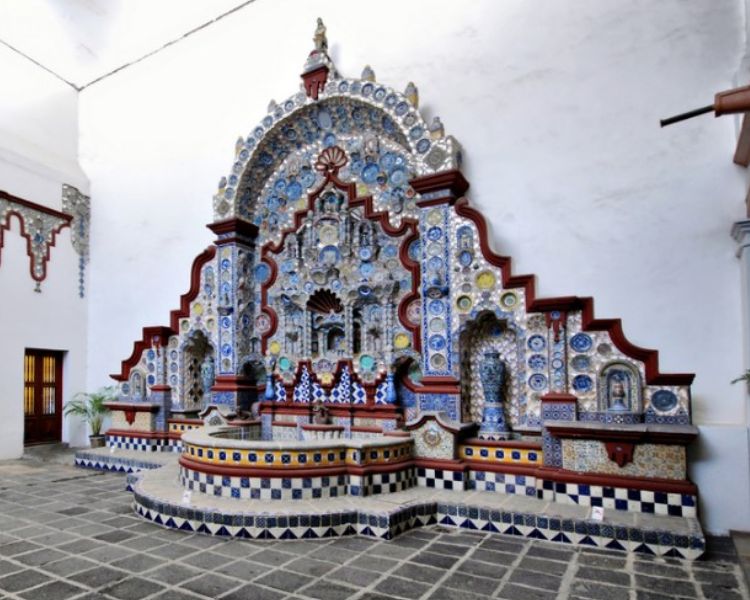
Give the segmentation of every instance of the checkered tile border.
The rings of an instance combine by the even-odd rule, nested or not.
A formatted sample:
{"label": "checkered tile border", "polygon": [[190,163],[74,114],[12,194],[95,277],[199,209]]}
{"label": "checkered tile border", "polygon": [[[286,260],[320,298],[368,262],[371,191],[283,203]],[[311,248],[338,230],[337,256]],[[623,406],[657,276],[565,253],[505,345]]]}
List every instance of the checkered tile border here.
{"label": "checkered tile border", "polygon": [[606,523],[511,511],[494,510],[461,504],[431,502],[401,506],[389,513],[375,513],[364,510],[315,514],[282,514],[220,513],[210,509],[200,510],[186,506],[164,502],[140,493],[136,482],[134,494],[134,509],[139,516],[165,527],[228,537],[276,540],[333,537],[358,534],[387,540],[411,528],[438,523],[443,526],[540,539],[565,544],[604,548],[613,550],[679,558],[695,559],[705,551],[705,538],[695,521],[689,534],[677,535],[669,531],[639,527],[614,526]]}
{"label": "checkered tile border", "polygon": [[114,447],[118,449],[135,450],[147,452],[170,451],[182,452],[182,441],[178,439],[164,438],[146,438],[133,436],[111,435],[106,435],[106,446],[110,448]]}
{"label": "checkered tile border", "polygon": [[374,473],[362,476],[352,475],[341,475],[328,477],[290,478],[280,477],[274,478],[218,476],[180,467],[180,481],[183,487],[204,494],[241,499],[282,500],[302,500],[345,496],[343,495],[364,496],[401,491],[416,485],[416,479],[414,467],[390,473]]}
{"label": "checkered tile border", "polygon": [[470,471],[467,489],[473,490],[504,493],[505,494],[537,497],[537,482],[536,478],[532,476],[481,471]]}
{"label": "checkered tile border", "polygon": [[291,478],[280,477],[276,478],[242,477],[216,476],[180,467],[180,481],[183,487],[200,493],[216,496],[240,499],[279,500],[300,500],[335,497],[346,495],[347,479],[345,475],[327,477]]}
{"label": "checkered tile border", "polygon": [[584,506],[601,506],[607,509],[611,509],[650,514],[697,518],[697,499],[695,495],[601,486],[584,484],[544,481],[542,487],[543,493],[542,497],[561,503],[576,504]]}
{"label": "checkered tile border", "polygon": [[438,469],[418,467],[417,472],[418,486],[438,489],[459,490],[465,490],[465,473],[461,471],[442,470]]}
{"label": "checkered tile border", "polygon": [[410,467],[401,471],[397,471],[389,473],[373,473],[363,476],[349,475],[348,494],[352,496],[367,496],[385,493],[393,493],[413,487],[417,485],[417,479],[414,467]]}

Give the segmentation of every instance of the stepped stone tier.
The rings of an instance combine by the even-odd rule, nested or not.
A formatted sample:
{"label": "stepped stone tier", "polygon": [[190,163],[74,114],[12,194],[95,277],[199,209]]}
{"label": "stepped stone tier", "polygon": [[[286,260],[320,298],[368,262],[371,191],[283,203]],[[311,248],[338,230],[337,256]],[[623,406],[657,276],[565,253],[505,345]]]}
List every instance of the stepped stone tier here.
{"label": "stepped stone tier", "polygon": [[[437,118],[428,124],[420,114],[417,88],[410,83],[403,94],[377,81],[369,66],[359,79],[340,76],[328,55],[324,26],[320,22],[298,91],[281,102],[270,102],[267,116],[236,143],[235,160],[213,198],[215,243],[193,261],[190,286],[166,325],[147,327],[116,375],[119,391],[105,450],[82,453],[77,460],[82,466],[144,472],[130,480],[138,514],[164,526],[222,535],[286,539],[355,533],[389,538],[409,527],[438,523],[629,551],[693,558],[703,553],[704,541],[697,515],[698,489],[688,480],[686,447],[699,432],[691,423],[690,386],[694,375],[660,373],[657,352],[640,348],[626,340],[619,320],[596,318],[591,297],[537,298],[533,276],[513,274],[510,259],[491,251],[486,221],[465,197],[469,184],[461,173],[462,149]],[[159,461],[136,458],[136,453],[174,450]]]}

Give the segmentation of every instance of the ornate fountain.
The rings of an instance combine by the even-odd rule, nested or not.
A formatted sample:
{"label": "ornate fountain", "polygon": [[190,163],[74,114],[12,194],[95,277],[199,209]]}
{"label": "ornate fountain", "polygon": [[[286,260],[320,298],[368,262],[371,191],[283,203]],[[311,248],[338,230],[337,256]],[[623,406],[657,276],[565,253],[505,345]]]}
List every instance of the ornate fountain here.
{"label": "ornate fountain", "polygon": [[[484,217],[464,197],[469,186],[461,172],[461,147],[436,118],[429,124],[420,114],[418,91],[411,82],[402,93],[378,82],[368,66],[359,79],[340,76],[328,55],[324,25],[319,21],[299,90],[281,102],[271,102],[264,118],[236,141],[234,162],[213,197],[215,243],[194,259],[190,287],[165,326],[147,327],[115,377],[120,391],[107,441],[111,454],[80,454],[79,465],[135,470],[124,450],[176,450],[180,464],[148,473],[133,484],[138,514],[161,525],[212,534],[279,539],[357,533],[388,538],[407,528],[433,522],[615,549],[694,557],[703,551],[697,516],[697,488],[687,479],[685,447],[698,433],[690,423],[690,374],[660,374],[657,352],[636,347],[625,339],[619,321],[595,319],[590,297],[537,298],[533,277],[512,274],[510,259],[491,251]],[[437,503],[428,493],[423,502],[391,500],[380,512],[368,512],[350,499],[431,488],[454,494]],[[296,517],[271,517],[274,501],[302,499],[335,503]],[[627,521],[641,512],[665,519],[650,530]],[[592,523],[587,511],[598,506],[607,510],[608,523]],[[555,516],[558,503],[575,505],[576,519]],[[469,509],[464,492],[481,492],[482,504]],[[505,509],[507,497],[519,498],[523,509]]]}

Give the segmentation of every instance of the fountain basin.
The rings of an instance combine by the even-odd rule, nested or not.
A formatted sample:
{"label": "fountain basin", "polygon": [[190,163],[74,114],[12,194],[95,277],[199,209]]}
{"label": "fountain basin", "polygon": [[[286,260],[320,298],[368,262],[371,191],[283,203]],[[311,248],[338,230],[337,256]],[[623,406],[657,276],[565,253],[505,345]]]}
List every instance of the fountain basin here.
{"label": "fountain basin", "polygon": [[295,500],[338,497],[346,495],[359,496],[400,491],[416,485],[417,476],[413,461],[413,441],[410,435],[395,433],[367,439],[341,438],[266,441],[257,439],[248,439],[249,434],[238,428],[218,427],[183,433],[183,453],[179,460],[181,484],[187,489],[208,495],[240,499]]}

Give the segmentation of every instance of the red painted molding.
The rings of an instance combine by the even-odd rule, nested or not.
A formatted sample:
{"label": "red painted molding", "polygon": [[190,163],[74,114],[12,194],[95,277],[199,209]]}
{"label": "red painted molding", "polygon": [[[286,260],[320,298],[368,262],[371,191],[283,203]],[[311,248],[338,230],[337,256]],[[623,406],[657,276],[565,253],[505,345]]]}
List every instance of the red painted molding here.
{"label": "red painted molding", "polygon": [[122,436],[147,439],[168,439],[170,435],[166,432],[140,431],[123,430],[119,429],[109,429],[105,434],[105,436]]}
{"label": "red painted molding", "polygon": [[402,383],[406,388],[415,393],[430,393],[459,395],[461,392],[460,385],[456,379],[449,377],[436,377],[426,376],[417,384],[407,377],[402,377]]}
{"label": "red painted molding", "polygon": [[271,427],[292,427],[296,428],[297,427],[297,423],[296,422],[288,421],[272,421],[271,425],[273,426]]}
{"label": "red painted molding", "polygon": [[632,462],[635,447],[635,443],[617,442],[605,442],[605,446],[609,459],[617,464],[621,468]]}
{"label": "red painted molding", "polygon": [[318,100],[319,93],[323,91],[328,78],[329,68],[324,65],[302,74],[303,83],[306,95],[314,100]]}
{"label": "red painted molding", "polygon": [[480,461],[475,461],[465,460],[468,469],[474,471],[483,471],[488,472],[530,476],[538,477],[538,471],[539,467],[535,465],[519,465],[500,463],[487,463]]}
{"label": "red painted molding", "polygon": [[202,267],[216,256],[216,246],[210,246],[194,259],[191,270],[190,289],[180,297],[180,308],[170,312],[170,326],[152,326],[143,328],[141,339],[135,342],[131,355],[121,363],[121,370],[119,374],[111,374],[110,377],[116,381],[127,381],[131,370],[138,362],[144,350],[153,345],[155,339],[159,339],[157,344],[165,346],[169,337],[177,333],[179,326],[179,320],[189,316],[190,303],[197,297],[200,291],[200,276]]}
{"label": "red painted molding", "polygon": [[118,374],[111,374],[110,377],[118,382],[127,381],[131,370],[137,365],[144,350],[155,345],[165,345],[169,337],[176,332],[168,327],[160,326],[152,326],[142,328],[142,335],[141,339],[135,342],[131,356],[121,362],[121,372]]}
{"label": "red painted molding", "polygon": [[240,391],[255,390],[254,380],[246,376],[238,375],[219,375],[215,377],[215,384],[211,387],[211,391]]}
{"label": "red painted molding", "polygon": [[452,471],[480,471],[530,476],[549,481],[563,483],[577,483],[612,487],[697,495],[699,490],[690,480],[676,480],[656,478],[645,478],[574,472],[556,468],[499,464],[490,464],[476,461],[407,458],[395,463],[360,467],[348,466],[305,468],[258,468],[242,466],[222,466],[210,465],[192,460],[183,453],[179,459],[180,465],[196,471],[226,476],[285,477],[303,477],[346,474],[363,475],[398,471],[412,466]]}
{"label": "red painted molding", "polygon": [[52,230],[50,242],[46,246],[46,252],[42,261],[42,275],[36,275],[34,271],[34,257],[32,251],[33,245],[31,235],[26,229],[26,224],[21,213],[12,209],[6,213],[4,221],[0,223],[0,260],[4,243],[4,232],[10,230],[11,217],[15,216],[19,222],[21,236],[26,239],[26,251],[30,261],[29,271],[33,280],[40,284],[46,277],[46,266],[50,258],[50,249],[56,245],[56,237],[62,229],[70,226],[73,216],[21,198],[0,190],[0,198],[29,209],[55,217],[63,221],[60,226]]}
{"label": "red painted molding", "polygon": [[58,211],[42,205],[24,199],[10,194],[0,189],[0,199],[4,199],[12,203],[17,204],[36,211],[41,212],[68,222],[72,221],[73,217],[72,215]]}
{"label": "red painted molding", "polygon": [[424,194],[445,191],[445,197],[422,200],[417,201],[417,206],[422,207],[444,204],[454,204],[457,199],[465,194],[470,187],[469,183],[460,171],[455,169],[440,172],[435,174],[418,177],[411,179],[409,183],[413,189],[421,195]]}
{"label": "red painted molding", "polygon": [[413,464],[413,459],[407,458],[396,462],[379,465],[366,465],[362,466],[342,465],[330,467],[291,468],[287,465],[280,465],[276,468],[223,465],[221,466],[195,461],[185,454],[181,454],[178,462],[181,466],[194,471],[217,475],[239,477],[307,477],[332,476],[345,474],[356,475],[366,475],[376,473],[389,473],[407,468]]}
{"label": "red painted molding", "polygon": [[140,403],[118,402],[107,402],[103,404],[111,410],[131,410],[135,412],[154,412],[159,411],[160,405],[152,403]]}
{"label": "red painted molding", "polygon": [[542,402],[553,403],[577,403],[577,397],[571,394],[559,393],[548,393],[543,395],[540,399]]}
{"label": "red painted molding", "polygon": [[232,218],[205,225],[209,229],[217,235],[234,233],[234,236],[229,236],[216,240],[215,244],[219,246],[237,242],[253,242],[257,237],[258,231],[258,227],[254,224],[239,218]]}
{"label": "red painted molding", "polygon": [[657,429],[659,425],[607,425],[603,424],[598,429],[590,426],[596,424],[588,422],[564,421],[552,422],[547,421],[544,426],[554,437],[565,438],[599,440],[609,442],[634,443],[647,443],[687,445],[697,437],[699,432],[697,427],[687,426],[671,426],[671,429]]}
{"label": "red painted molding", "polygon": [[180,297],[180,307],[170,312],[170,328],[176,333],[179,329],[179,319],[189,317],[189,311],[190,303],[197,298],[200,291],[200,278],[202,267],[213,259],[216,254],[216,246],[210,246],[194,259],[191,269],[190,287],[188,291]]}
{"label": "red painted molding", "polygon": [[527,299],[527,312],[542,312],[559,311],[568,312],[576,310],[582,310],[582,331],[606,331],[617,348],[626,355],[644,363],[647,385],[689,385],[693,382],[694,374],[663,374],[659,372],[658,351],[638,347],[628,341],[623,332],[620,319],[597,319],[594,315],[594,303],[591,297],[583,297],[536,298],[535,280],[533,275],[512,275],[511,259],[497,254],[490,248],[486,221],[483,215],[468,205],[466,198],[460,198],[455,205],[456,214],[472,221],[477,228],[482,254],[489,263],[501,269],[503,288],[523,288]]}
{"label": "red painted molding", "polygon": [[339,425],[325,424],[302,424],[301,428],[306,431],[338,431],[342,432],[346,429],[344,427]]}
{"label": "red painted molding", "polygon": [[511,440],[488,440],[477,438],[470,438],[461,442],[460,446],[481,446],[503,448],[516,448],[525,449],[542,450],[542,443],[540,442],[519,440],[515,441]]}
{"label": "red painted molding", "polygon": [[604,486],[676,493],[697,495],[699,489],[690,480],[678,480],[655,478],[643,478],[590,473],[582,473],[547,467],[541,467],[536,470],[536,476],[543,479],[564,483],[579,483]]}
{"label": "red painted molding", "polygon": [[456,459],[417,458],[413,460],[416,467],[451,471],[466,471],[468,468],[468,464],[464,461]]}
{"label": "red painted molding", "polygon": [[[419,264],[408,259],[408,244],[419,236],[417,219],[403,218],[399,228],[391,226],[388,211],[375,212],[372,196],[357,196],[356,183],[352,182],[348,183],[342,181],[337,177],[338,167],[324,172],[325,178],[319,186],[307,195],[307,207],[295,211],[292,225],[281,232],[281,236],[278,243],[267,242],[261,250],[261,257],[272,269],[271,277],[261,286],[261,310],[271,318],[271,326],[266,333],[261,336],[261,347],[265,354],[268,340],[276,331],[279,322],[274,311],[268,305],[268,292],[277,279],[277,264],[272,255],[278,255],[283,251],[286,237],[299,229],[307,212],[314,209],[314,203],[329,184],[346,193],[349,207],[362,207],[364,217],[377,223],[388,236],[395,237],[405,236],[399,250],[399,257],[403,265],[412,275],[412,289],[397,307],[397,314],[401,322],[413,335],[413,348],[417,351],[421,351],[421,325],[411,323],[406,317],[406,301],[419,297],[418,289],[420,278]],[[368,404],[374,403],[374,388],[383,380],[384,374],[373,384],[366,384],[360,380],[353,368],[350,368],[351,377],[363,386],[368,393]],[[291,390],[299,381],[301,363],[299,362],[294,382],[284,386]],[[328,391],[332,388],[333,383],[324,386],[318,381],[321,386]],[[337,375],[343,361],[338,362]],[[309,368],[310,375],[315,373]]]}

